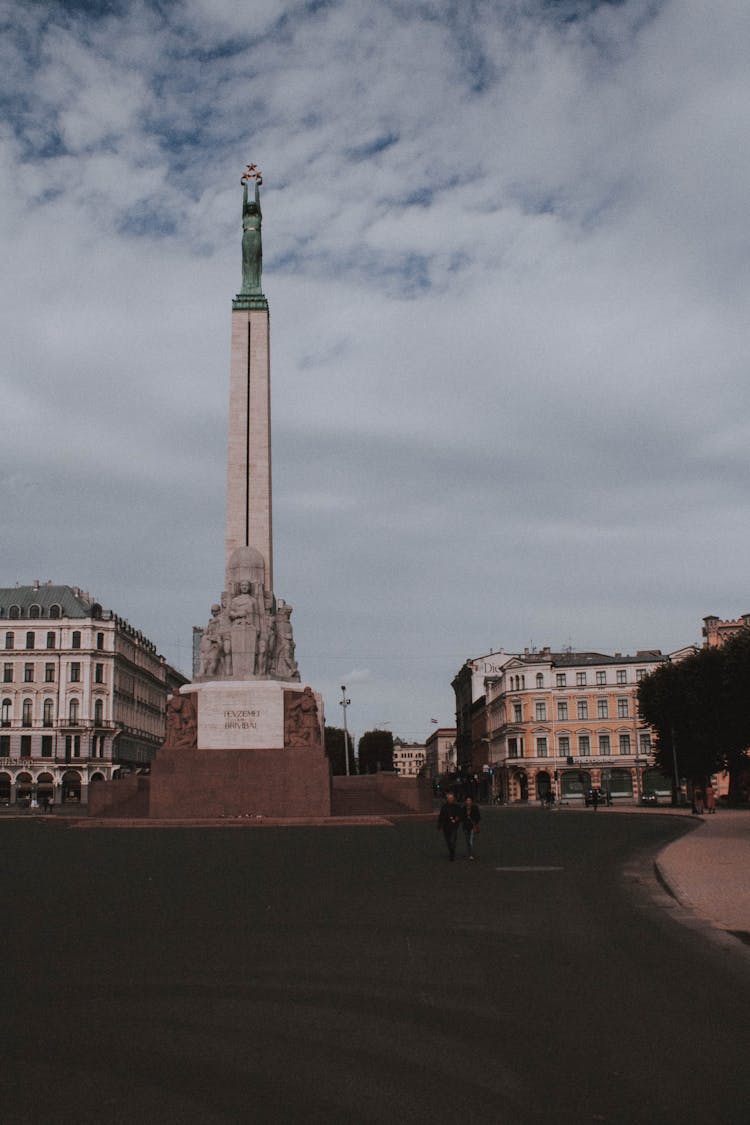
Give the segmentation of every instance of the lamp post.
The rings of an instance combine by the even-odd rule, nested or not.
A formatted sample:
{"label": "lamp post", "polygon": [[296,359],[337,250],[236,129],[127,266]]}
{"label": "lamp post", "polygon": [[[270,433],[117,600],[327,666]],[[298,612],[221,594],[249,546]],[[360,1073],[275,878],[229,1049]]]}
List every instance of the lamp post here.
{"label": "lamp post", "polygon": [[345,765],[345,771],[347,777],[350,773],[349,766],[348,743],[347,716],[347,708],[351,702],[346,695],[346,688],[344,684],[341,687],[342,697],[340,704],[343,710],[344,747]]}

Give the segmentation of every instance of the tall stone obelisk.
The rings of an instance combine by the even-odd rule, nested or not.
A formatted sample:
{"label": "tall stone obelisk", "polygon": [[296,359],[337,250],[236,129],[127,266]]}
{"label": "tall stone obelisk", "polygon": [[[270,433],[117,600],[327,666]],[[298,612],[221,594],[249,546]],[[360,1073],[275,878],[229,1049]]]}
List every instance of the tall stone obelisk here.
{"label": "tall stone obelisk", "polygon": [[[265,567],[265,587],[273,591],[270,371],[270,339],[268,303],[261,287],[262,257],[260,187],[263,179],[252,165],[242,178],[243,194],[242,287],[232,303],[231,355],[228,444],[226,561],[229,587],[229,561],[238,547],[253,547],[262,555]],[[255,180],[254,200],[248,199],[248,182]]]}

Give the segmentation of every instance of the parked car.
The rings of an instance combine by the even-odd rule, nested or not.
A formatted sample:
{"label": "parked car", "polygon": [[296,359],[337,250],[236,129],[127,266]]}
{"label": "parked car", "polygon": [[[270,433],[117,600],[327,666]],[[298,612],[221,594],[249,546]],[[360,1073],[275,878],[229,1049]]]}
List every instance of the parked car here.
{"label": "parked car", "polygon": [[659,802],[656,793],[652,792],[643,792],[641,799],[641,804],[643,805],[658,806]]}
{"label": "parked car", "polygon": [[612,801],[611,794],[607,791],[596,787],[588,790],[585,796],[585,805],[589,806],[594,804],[594,796],[596,793],[597,799],[597,803],[600,805],[611,805]]}

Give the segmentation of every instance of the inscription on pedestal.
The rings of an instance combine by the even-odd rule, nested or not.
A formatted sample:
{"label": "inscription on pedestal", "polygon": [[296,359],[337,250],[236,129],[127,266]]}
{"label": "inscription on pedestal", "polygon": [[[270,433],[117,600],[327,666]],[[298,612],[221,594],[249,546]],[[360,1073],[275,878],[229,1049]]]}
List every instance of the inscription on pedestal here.
{"label": "inscription on pedestal", "polygon": [[283,747],[284,727],[284,709],[283,694],[278,685],[268,685],[256,682],[251,685],[217,685],[215,690],[202,689],[198,725],[198,749],[254,749]]}

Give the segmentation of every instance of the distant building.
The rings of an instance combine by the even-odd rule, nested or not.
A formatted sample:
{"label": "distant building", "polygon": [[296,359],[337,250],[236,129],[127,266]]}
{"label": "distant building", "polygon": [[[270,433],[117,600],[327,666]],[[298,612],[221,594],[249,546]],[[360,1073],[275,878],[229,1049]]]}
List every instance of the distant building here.
{"label": "distant building", "polygon": [[393,746],[393,769],[401,776],[414,777],[418,775],[425,763],[426,755],[426,749],[424,744],[403,742],[400,738],[395,738]]}
{"label": "distant building", "polygon": [[435,780],[444,774],[452,772],[456,769],[456,728],[439,727],[430,734],[425,743],[426,759],[426,774],[431,780]]}
{"label": "distant building", "polygon": [[480,759],[484,743],[475,744],[477,728],[477,713],[484,711],[485,679],[501,674],[505,664],[516,655],[501,649],[483,656],[467,659],[452,682],[456,704],[456,752],[457,766],[464,772],[477,772],[481,767]]}
{"label": "distant building", "polygon": [[169,665],[142,633],[74,586],[38,584],[0,589],[0,647],[2,651],[2,682],[0,686],[0,804],[87,802],[88,786],[98,780],[108,780],[119,771],[148,767],[164,737],[167,695],[188,680]]}
{"label": "distant building", "polygon": [[704,647],[717,647],[724,644],[729,638],[737,634],[740,630],[750,628],[750,614],[745,614],[735,620],[721,620],[714,615],[704,616],[702,633],[704,640]]}
{"label": "distant building", "polygon": [[669,794],[671,783],[652,766],[652,730],[640,720],[637,705],[638,682],[668,659],[679,659],[695,649],[689,648],[667,657],[658,650],[638,651],[634,656],[588,652],[528,652],[507,661],[500,675],[486,679],[486,721],[490,767],[493,771],[493,791],[510,802],[539,799],[551,789],[559,799],[583,801],[590,788],[601,789],[613,798],[638,798],[646,791]]}

